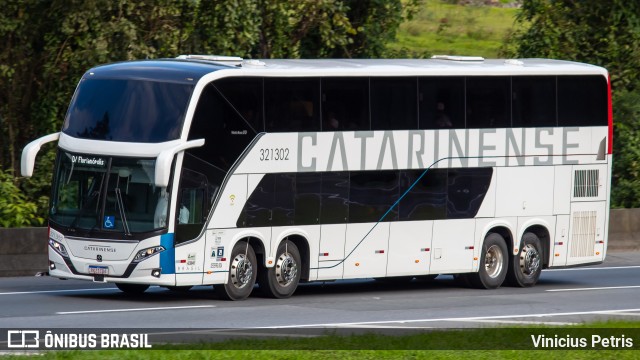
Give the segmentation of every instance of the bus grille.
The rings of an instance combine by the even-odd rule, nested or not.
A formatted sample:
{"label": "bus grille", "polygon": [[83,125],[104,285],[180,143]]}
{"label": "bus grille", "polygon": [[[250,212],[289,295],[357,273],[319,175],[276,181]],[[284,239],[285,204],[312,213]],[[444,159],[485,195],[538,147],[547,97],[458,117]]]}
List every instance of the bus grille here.
{"label": "bus grille", "polygon": [[573,214],[573,223],[571,243],[570,256],[573,257],[582,257],[593,256],[594,252],[596,236],[596,211],[578,211]]}

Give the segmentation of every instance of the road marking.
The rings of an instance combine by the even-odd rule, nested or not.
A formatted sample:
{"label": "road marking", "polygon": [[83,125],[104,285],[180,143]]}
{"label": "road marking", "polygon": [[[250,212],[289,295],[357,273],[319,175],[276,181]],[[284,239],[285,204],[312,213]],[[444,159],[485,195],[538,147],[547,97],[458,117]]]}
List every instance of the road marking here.
{"label": "road marking", "polygon": [[117,309],[95,310],[80,311],[60,312],[56,312],[56,314],[61,315],[77,314],[100,313],[123,312],[147,311],[162,310],[188,309],[203,308],[213,308],[217,306],[213,305],[200,305],[198,306],[188,306],[166,307],[144,308]]}
{"label": "road marking", "polygon": [[577,291],[581,291],[602,290],[608,290],[621,289],[640,288],[640,286],[615,286],[613,287],[602,287],[584,288],[580,288],[558,289],[552,289],[546,290],[544,291],[551,292],[560,292]]}
{"label": "road marking", "polygon": [[623,312],[638,312],[640,309],[634,309],[603,310],[593,311],[574,312],[552,313],[523,314],[511,315],[501,315],[495,316],[473,317],[447,318],[417,319],[400,320],[378,321],[362,322],[340,323],[303,324],[293,325],[277,326],[263,327],[266,328],[285,328],[308,327],[324,327],[347,326],[354,325],[377,324],[406,323],[433,322],[447,322],[481,320],[504,319],[531,318],[560,316],[583,315],[588,315],[593,314],[597,315],[610,314],[617,314]]}
{"label": "road marking", "polygon": [[0,293],[0,295],[13,295],[28,294],[51,293],[75,292],[92,291],[98,291],[117,290],[117,288],[90,288],[88,289],[76,289],[56,290],[52,290],[32,291],[14,292],[10,292]]}
{"label": "road marking", "polygon": [[566,322],[554,322],[536,321],[514,320],[485,319],[477,319],[475,320],[455,320],[455,322],[469,322],[490,323],[513,324],[517,324],[526,325],[531,324],[538,325],[561,326],[565,326],[578,325],[578,323]]}
{"label": "road marking", "polygon": [[543,272],[547,272],[566,271],[578,271],[599,270],[608,270],[625,269],[629,269],[640,268],[640,266],[620,266],[616,267],[588,267],[576,268],[554,269],[549,269],[543,270]]}

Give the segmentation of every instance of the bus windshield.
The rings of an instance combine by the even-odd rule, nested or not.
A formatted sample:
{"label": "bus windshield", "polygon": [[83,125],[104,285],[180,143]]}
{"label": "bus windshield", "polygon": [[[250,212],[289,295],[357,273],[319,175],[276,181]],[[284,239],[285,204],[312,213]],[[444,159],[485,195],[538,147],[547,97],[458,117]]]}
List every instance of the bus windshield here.
{"label": "bus windshield", "polygon": [[95,230],[120,233],[127,235],[165,229],[167,225],[167,218],[170,197],[165,188],[156,187],[154,183],[155,159],[125,158],[83,154],[75,154],[60,150],[56,167],[50,213],[50,219],[55,223],[73,230],[93,231]]}
{"label": "bus windshield", "polygon": [[74,137],[99,140],[153,143],[163,142],[179,138],[193,85],[167,82],[123,79],[103,79],[83,78],[80,83],[68,110],[62,132]]}

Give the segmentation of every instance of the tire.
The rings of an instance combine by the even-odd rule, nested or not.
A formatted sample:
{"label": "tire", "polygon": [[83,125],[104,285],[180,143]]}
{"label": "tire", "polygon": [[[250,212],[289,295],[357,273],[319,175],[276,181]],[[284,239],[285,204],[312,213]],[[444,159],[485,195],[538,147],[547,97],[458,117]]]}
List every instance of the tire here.
{"label": "tire", "polygon": [[220,290],[217,295],[226,300],[244,300],[250,295],[256,282],[257,268],[257,262],[255,253],[252,247],[246,242],[242,241],[237,243],[232,250],[230,258],[230,265],[227,284],[221,286],[217,286],[215,290]]}
{"label": "tire", "polygon": [[277,298],[281,299],[290,297],[295,291],[300,280],[302,268],[301,256],[297,247],[294,243],[288,240],[284,240],[279,244],[276,254],[276,262],[274,266],[270,268],[263,268],[259,275],[259,282],[260,288],[263,294],[269,297]]}
{"label": "tire", "polygon": [[520,287],[529,287],[533,286],[537,283],[541,273],[542,267],[542,248],[539,238],[534,233],[526,232],[523,236],[520,249],[518,255],[511,258],[507,279],[509,285]]}
{"label": "tire", "polygon": [[134,284],[122,283],[115,283],[118,288],[118,289],[127,294],[134,295],[138,295],[144,293],[149,287],[149,285]]}
{"label": "tire", "polygon": [[494,289],[500,287],[506,278],[508,267],[508,250],[504,238],[500,235],[496,233],[489,233],[484,240],[480,261],[479,272],[473,273],[467,275],[470,284],[474,287],[482,289]]}

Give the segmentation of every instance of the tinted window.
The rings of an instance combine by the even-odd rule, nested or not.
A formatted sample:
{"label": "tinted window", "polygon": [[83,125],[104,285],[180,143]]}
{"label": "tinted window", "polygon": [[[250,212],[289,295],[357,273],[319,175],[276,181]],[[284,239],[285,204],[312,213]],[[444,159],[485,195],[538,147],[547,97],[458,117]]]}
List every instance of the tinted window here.
{"label": "tinted window", "polygon": [[295,219],[294,224],[301,225],[315,224],[319,223],[320,213],[321,181],[321,173],[298,173],[296,177],[295,198]]}
{"label": "tinted window", "polygon": [[291,173],[285,173],[283,174],[272,174],[275,178],[275,192],[272,215],[272,226],[278,226],[293,225],[295,212],[295,191],[296,187],[295,174]]}
{"label": "tinted window", "polygon": [[507,127],[511,126],[510,115],[510,78],[506,77],[468,77],[466,80],[466,112],[467,110],[466,125],[467,128],[492,128]]}
{"label": "tinted window", "polygon": [[402,199],[400,203],[399,216],[399,220],[430,220],[445,219],[447,214],[447,169],[429,169],[421,179],[420,177],[425,170],[409,170],[401,172],[401,194],[403,194],[413,185],[411,189]]}
{"label": "tinted window", "polygon": [[320,84],[319,79],[310,78],[298,79],[289,78],[285,79],[273,78],[268,78],[264,80],[266,132],[271,132],[302,131],[320,131],[319,105],[320,95]]}
{"label": "tinted window", "polygon": [[430,77],[430,78],[419,78],[419,116],[421,129],[460,128],[465,128],[464,97],[464,77]]}
{"label": "tinted window", "polygon": [[322,126],[322,131],[359,130],[370,130],[369,117],[369,82],[368,78],[326,78],[322,80],[322,115],[323,119]]}
{"label": "tinted window", "polygon": [[[353,223],[364,222],[391,221],[396,221],[398,212],[397,207],[391,208],[398,198],[399,184],[397,171],[369,172],[364,171],[360,172],[352,172],[350,179],[349,210],[349,222]],[[384,219],[381,218],[389,211]]]}
{"label": "tinted window", "polygon": [[[239,112],[244,109],[243,103],[232,104],[229,100],[239,95],[227,87],[227,94],[223,96],[218,87],[211,83],[203,91],[198,103],[189,134],[188,140],[204,138],[206,143],[202,147],[193,149],[194,155],[203,159],[207,159],[211,164],[225,171],[229,169],[255,136],[259,122],[248,122],[247,114],[243,115]],[[247,101],[248,105],[254,100]]]}
{"label": "tinted window", "polygon": [[417,79],[412,77],[408,78],[371,78],[370,82],[371,86],[371,108],[372,130],[417,129]]}
{"label": "tinted window", "polygon": [[327,172],[322,174],[321,212],[321,223],[325,224],[340,223],[345,223],[348,217],[349,180],[349,172]]}
{"label": "tinted window", "polygon": [[560,126],[606,126],[608,122],[607,109],[607,86],[606,79],[602,76],[560,76],[558,79],[558,118]]}
{"label": "tinted window", "polygon": [[274,194],[275,178],[274,174],[266,174],[256,188],[250,195],[244,208],[244,212],[242,216],[241,223],[248,227],[254,227],[271,226],[271,212],[274,202]]}
{"label": "tinted window", "polygon": [[263,82],[261,78],[224,78],[214,82],[214,86],[219,90],[227,101],[234,109],[242,123],[233,124],[238,127],[235,132],[245,132],[256,134],[264,131],[263,104],[262,88]]}
{"label": "tinted window", "polygon": [[557,126],[556,115],[556,78],[551,76],[537,77],[531,76],[529,77],[512,77],[512,85],[513,127],[534,127]]}
{"label": "tinted window", "polygon": [[80,83],[66,115],[63,132],[74,137],[103,140],[155,143],[176,139],[180,137],[187,106],[194,85],[137,80],[93,79],[83,79]]}
{"label": "tinted window", "polygon": [[468,168],[464,169],[448,169],[447,192],[447,218],[473,218],[479,209],[489,187],[493,171],[493,168]]}

